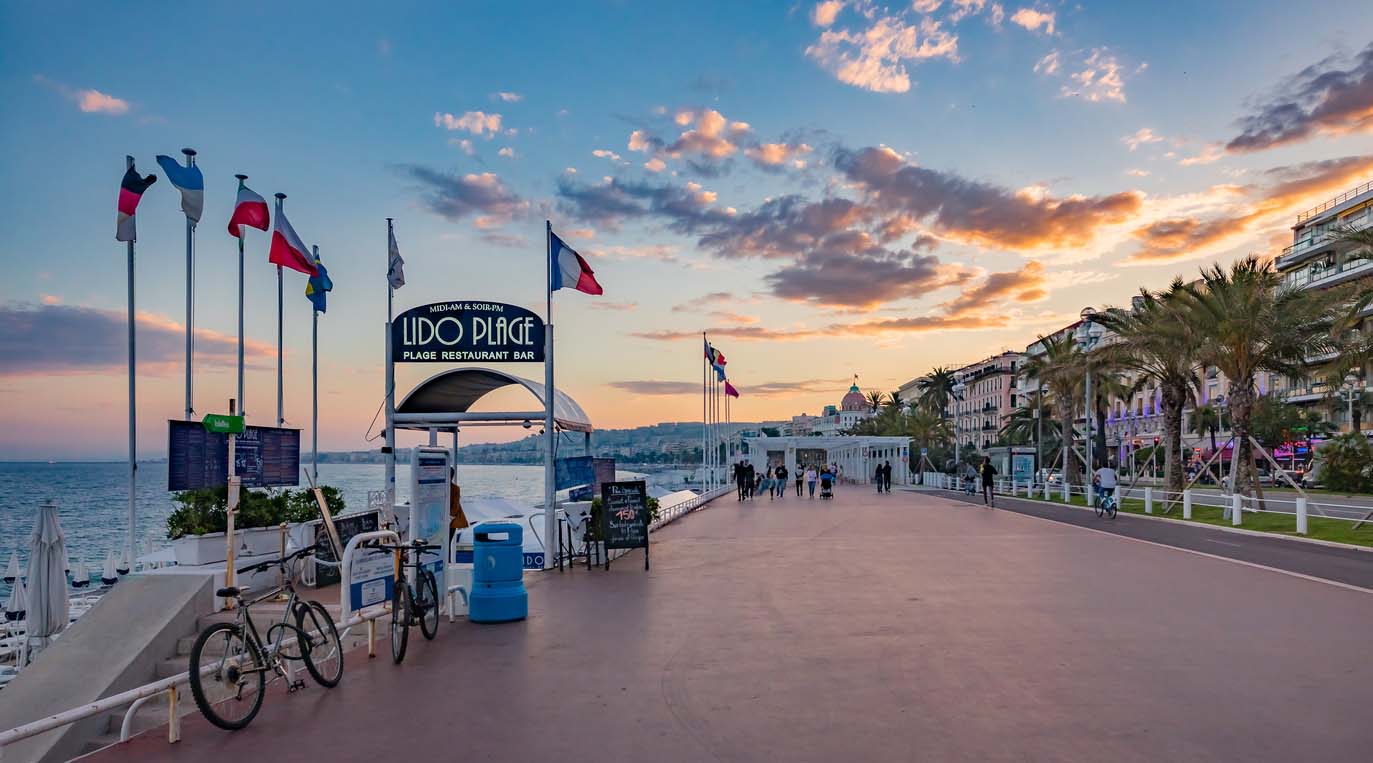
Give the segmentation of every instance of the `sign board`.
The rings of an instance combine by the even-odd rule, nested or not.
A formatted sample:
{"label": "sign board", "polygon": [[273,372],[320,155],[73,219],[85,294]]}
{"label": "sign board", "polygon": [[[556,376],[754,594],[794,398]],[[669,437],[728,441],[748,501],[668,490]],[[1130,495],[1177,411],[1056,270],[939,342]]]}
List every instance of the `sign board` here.
{"label": "sign board", "polygon": [[[370,511],[331,518],[340,548],[346,548],[348,542],[356,535],[380,529],[380,513]],[[314,540],[318,550],[315,555],[326,562],[337,562],[331,541],[327,522],[323,521],[314,528]],[[339,571],[337,567],[318,565],[315,576],[317,586],[324,586],[339,582]],[[353,607],[355,611],[363,605],[354,602]],[[355,586],[358,579],[353,578]]]}
{"label": "sign board", "polygon": [[595,477],[593,458],[589,456],[555,458],[555,490],[562,490],[576,486],[593,484]]}
{"label": "sign board", "polygon": [[244,432],[245,425],[243,416],[216,414],[207,414],[202,420],[202,425],[207,432],[229,434],[240,434]]}
{"label": "sign board", "polygon": [[[448,449],[430,446],[419,446],[412,449],[409,536],[409,540],[420,540],[439,546],[439,552],[430,552],[422,557],[424,566],[432,572],[441,592],[447,592],[446,559],[451,558],[452,551],[449,531],[450,470],[452,455]],[[446,600],[446,596],[441,594],[441,602]]]}
{"label": "sign board", "polygon": [[[606,550],[643,548],[645,553],[645,569],[649,569],[649,513],[647,503],[646,485],[644,481],[610,482],[601,485],[601,534]],[[608,552],[605,565],[608,571],[610,562]]]}
{"label": "sign board", "polygon": [[[365,607],[376,605],[390,600],[393,594],[395,579],[394,552],[384,550],[358,548],[351,561],[349,601],[350,610],[355,612]],[[327,569],[321,566],[317,570],[317,575]]]}
{"label": "sign board", "polygon": [[[228,434],[208,432],[202,422],[169,420],[168,491],[219,487],[227,484]],[[300,464],[300,429],[248,426],[235,439],[235,472],[244,487],[294,486],[299,484]]]}
{"label": "sign board", "polygon": [[397,316],[392,322],[392,349],[394,362],[544,362],[545,323],[538,315],[522,307],[502,303],[473,301],[450,301],[415,307]]}
{"label": "sign board", "polygon": [[1035,458],[1034,454],[1021,454],[1017,453],[1012,455],[1012,478],[1018,483],[1029,483],[1033,478]]}

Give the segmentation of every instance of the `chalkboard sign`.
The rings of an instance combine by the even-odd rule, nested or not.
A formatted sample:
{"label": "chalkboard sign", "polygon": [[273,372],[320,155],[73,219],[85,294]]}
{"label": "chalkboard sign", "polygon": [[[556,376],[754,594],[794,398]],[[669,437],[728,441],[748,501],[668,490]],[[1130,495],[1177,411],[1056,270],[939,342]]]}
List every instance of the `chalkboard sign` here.
{"label": "chalkboard sign", "polygon": [[601,504],[602,536],[607,552],[605,568],[609,570],[610,558],[609,551],[613,549],[630,549],[643,547],[645,554],[645,570],[649,569],[649,514],[645,481],[629,482],[608,482],[601,485]]}
{"label": "chalkboard sign", "polygon": [[[370,511],[333,518],[340,542],[346,548],[348,542],[355,536],[361,533],[379,530],[379,512]],[[326,528],[322,522],[314,528],[317,548],[316,556],[324,561],[337,562]],[[318,565],[315,573],[316,587],[331,585],[340,581],[339,567]]]}
{"label": "chalkboard sign", "polygon": [[[169,420],[168,491],[218,487],[227,484],[227,434],[207,432],[201,422]],[[235,439],[235,472],[244,487],[293,486],[299,484],[300,464],[300,430],[294,429],[250,426]]]}

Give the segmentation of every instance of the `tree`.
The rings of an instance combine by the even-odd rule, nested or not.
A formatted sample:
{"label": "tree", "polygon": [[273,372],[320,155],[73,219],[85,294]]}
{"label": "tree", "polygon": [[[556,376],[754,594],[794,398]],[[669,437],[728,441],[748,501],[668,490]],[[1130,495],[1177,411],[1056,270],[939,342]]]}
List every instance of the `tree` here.
{"label": "tree", "polygon": [[893,408],[904,413],[906,405],[902,399],[899,389],[887,394],[885,405],[889,408]]}
{"label": "tree", "polygon": [[1052,409],[1040,399],[1038,406],[1041,417],[1035,418],[1035,403],[1032,401],[1016,407],[1007,418],[999,434],[1009,445],[1026,445],[1033,444],[1037,435],[1043,436],[1044,440],[1040,445],[1043,452],[1051,452],[1058,447],[1057,424],[1052,418]]}
{"label": "tree", "polygon": [[1318,457],[1323,463],[1321,479],[1325,487],[1342,492],[1373,492],[1373,448],[1362,434],[1350,433],[1332,439],[1321,446]]}
{"label": "tree", "polygon": [[1022,366],[1021,373],[1026,377],[1036,379],[1049,393],[1055,414],[1058,419],[1062,445],[1062,465],[1065,482],[1071,484],[1079,479],[1079,465],[1073,455],[1075,399],[1083,378],[1083,358],[1080,350],[1069,334],[1062,333],[1050,336],[1040,336],[1038,341],[1044,352],[1028,358]]}
{"label": "tree", "polygon": [[886,400],[885,394],[876,389],[865,392],[865,397],[872,413],[877,413]]}
{"label": "tree", "polygon": [[1191,420],[1193,434],[1209,434],[1211,453],[1215,453],[1217,449],[1216,436],[1219,430],[1224,428],[1223,415],[1222,409],[1210,404],[1195,407]]}
{"label": "tree", "polygon": [[1101,350],[1114,366],[1139,375],[1140,380],[1150,382],[1159,389],[1164,423],[1164,468],[1166,491],[1179,494],[1185,486],[1182,442],[1182,412],[1199,385],[1196,375],[1201,339],[1186,320],[1183,310],[1184,287],[1181,279],[1175,279],[1167,290],[1156,292],[1141,290],[1141,300],[1131,309],[1112,308],[1095,318],[1116,335],[1116,341]]}
{"label": "tree", "polygon": [[1234,491],[1247,495],[1258,480],[1250,438],[1258,372],[1274,372],[1294,379],[1302,375],[1304,359],[1336,350],[1331,336],[1345,293],[1334,290],[1312,291],[1285,283],[1269,261],[1250,256],[1236,261],[1228,269],[1218,264],[1201,270],[1201,282],[1183,288],[1187,323],[1203,338],[1198,358],[1203,364],[1214,366],[1230,380],[1229,405],[1235,437]]}
{"label": "tree", "polygon": [[953,396],[957,380],[955,373],[952,369],[942,366],[938,366],[933,368],[917,382],[918,395],[917,402],[920,406],[940,416],[945,418],[948,405]]}

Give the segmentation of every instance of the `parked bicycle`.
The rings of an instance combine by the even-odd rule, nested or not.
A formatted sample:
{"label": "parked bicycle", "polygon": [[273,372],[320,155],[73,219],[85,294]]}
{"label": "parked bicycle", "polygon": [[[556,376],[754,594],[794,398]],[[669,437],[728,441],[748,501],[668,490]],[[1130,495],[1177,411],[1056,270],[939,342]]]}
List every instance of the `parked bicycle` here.
{"label": "parked bicycle", "polygon": [[[425,555],[440,557],[436,552],[442,547],[414,539],[410,544],[391,545],[377,542],[368,545],[376,548],[396,552],[400,555],[400,563],[392,597],[390,640],[393,662],[400,665],[407,653],[409,627],[417,623],[426,640],[433,640],[437,635],[439,619],[439,603],[437,582],[432,572],[424,568],[421,557]],[[413,580],[407,570],[414,570]]]}
{"label": "parked bicycle", "polygon": [[[284,660],[300,660],[317,683],[329,689],[339,684],[343,670],[343,651],[333,619],[319,602],[300,599],[291,581],[294,565],[317,550],[313,545],[282,558],[238,568],[237,575],[266,571],[275,565],[283,572],[284,584],[255,599],[245,600],[246,587],[230,586],[216,590],[216,596],[234,599],[238,608],[233,622],[218,622],[201,631],[191,651],[189,672],[191,690],[200,712],[214,725],[227,730],[240,730],[251,722],[261,707],[270,671],[273,684],[278,679],[288,680],[288,693],[304,687],[304,680],[293,680]],[[289,593],[279,621],[270,625],[264,639],[251,615],[251,607],[283,591]]]}

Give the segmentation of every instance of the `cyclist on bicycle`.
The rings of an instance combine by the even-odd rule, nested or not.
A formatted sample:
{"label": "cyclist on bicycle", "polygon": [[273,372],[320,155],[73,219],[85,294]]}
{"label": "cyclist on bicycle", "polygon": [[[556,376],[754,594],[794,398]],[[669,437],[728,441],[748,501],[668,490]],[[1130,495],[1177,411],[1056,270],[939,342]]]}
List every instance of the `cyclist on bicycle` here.
{"label": "cyclist on bicycle", "polygon": [[1099,497],[1098,500],[1103,500],[1109,497],[1113,499],[1116,488],[1118,484],[1118,477],[1116,471],[1108,465],[1105,465],[1096,471],[1093,477],[1093,484],[1097,489]]}

